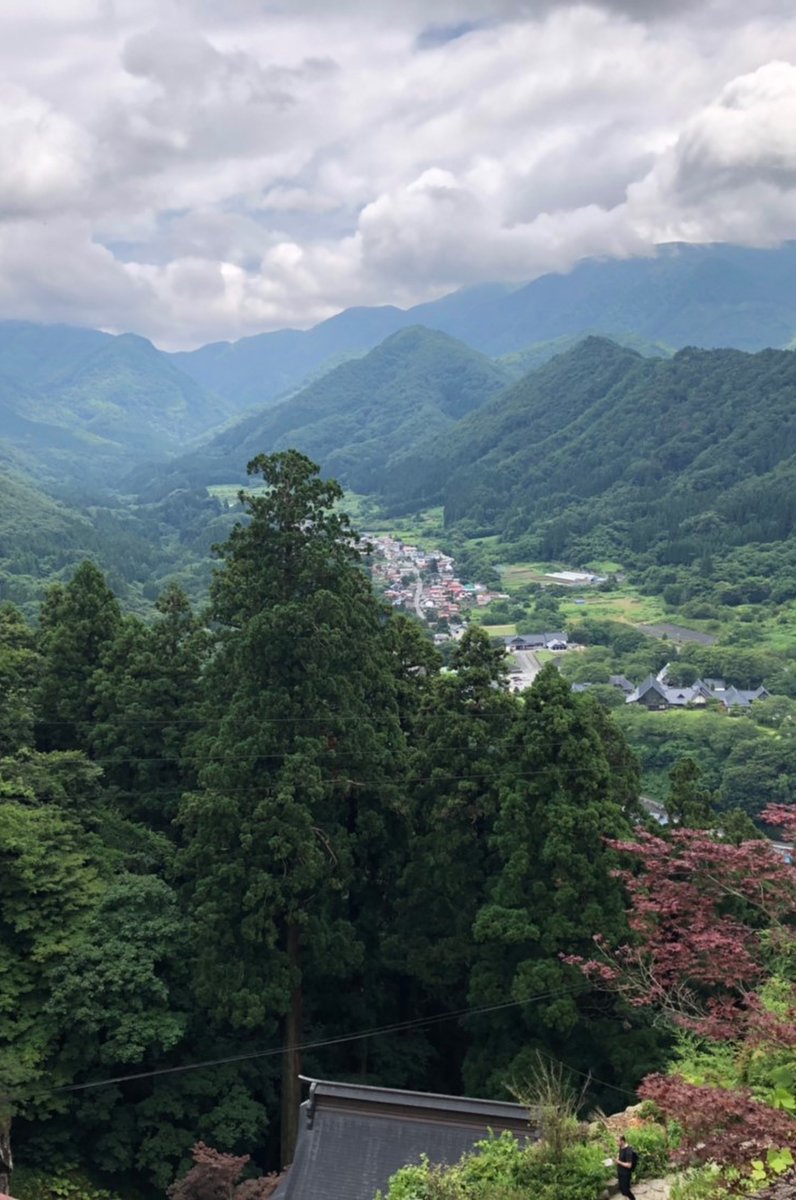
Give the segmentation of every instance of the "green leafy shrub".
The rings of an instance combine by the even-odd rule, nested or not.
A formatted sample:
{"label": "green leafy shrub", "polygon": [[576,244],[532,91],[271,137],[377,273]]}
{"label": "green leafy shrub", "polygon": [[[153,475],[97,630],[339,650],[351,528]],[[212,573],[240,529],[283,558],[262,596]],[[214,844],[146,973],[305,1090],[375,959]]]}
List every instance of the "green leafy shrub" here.
{"label": "green leafy shrub", "polygon": [[475,1154],[464,1156],[456,1166],[448,1168],[431,1167],[426,1160],[421,1165],[403,1168],[392,1178],[386,1200],[525,1200],[530,1196],[537,1200],[598,1200],[613,1170],[604,1164],[605,1151],[598,1143],[570,1145],[554,1160],[543,1144],[524,1146],[509,1132],[477,1144]]}
{"label": "green leafy shrub", "polygon": [[737,1168],[722,1168],[714,1163],[686,1171],[679,1175],[672,1187],[670,1200],[730,1200],[758,1190],[748,1172],[742,1172]]}
{"label": "green leafy shrub", "polygon": [[13,1190],[16,1200],[118,1200],[116,1194],[107,1189],[99,1187],[89,1176],[77,1168],[67,1166],[53,1172],[21,1166],[13,1174]]}
{"label": "green leafy shrub", "polygon": [[638,1163],[635,1177],[641,1179],[659,1177],[667,1172],[671,1152],[675,1145],[675,1140],[663,1125],[649,1124],[633,1129],[629,1135],[629,1140],[638,1153]]}

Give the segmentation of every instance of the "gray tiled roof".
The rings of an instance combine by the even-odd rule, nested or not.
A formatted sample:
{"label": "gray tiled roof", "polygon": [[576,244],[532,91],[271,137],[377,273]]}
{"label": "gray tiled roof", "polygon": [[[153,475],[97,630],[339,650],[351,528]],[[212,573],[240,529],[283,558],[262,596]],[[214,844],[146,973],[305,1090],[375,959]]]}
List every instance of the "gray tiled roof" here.
{"label": "gray tiled roof", "polygon": [[435,1163],[454,1163],[492,1130],[499,1132],[508,1128],[520,1136],[531,1137],[527,1111],[520,1105],[330,1082],[309,1080],[311,1097],[301,1106],[299,1134],[294,1160],[286,1180],[277,1192],[274,1200],[372,1200],[378,1189],[385,1190],[389,1179],[401,1166],[418,1162],[424,1153]]}

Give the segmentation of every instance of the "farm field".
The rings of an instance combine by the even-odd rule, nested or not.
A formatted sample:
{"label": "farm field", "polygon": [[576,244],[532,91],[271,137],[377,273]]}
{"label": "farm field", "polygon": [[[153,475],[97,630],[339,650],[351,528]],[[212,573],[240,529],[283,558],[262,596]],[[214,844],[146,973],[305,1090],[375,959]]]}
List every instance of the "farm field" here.
{"label": "farm field", "polygon": [[516,623],[490,624],[484,620],[482,613],[474,612],[471,617],[471,623],[482,625],[486,632],[492,637],[510,637],[517,635],[517,628]]}

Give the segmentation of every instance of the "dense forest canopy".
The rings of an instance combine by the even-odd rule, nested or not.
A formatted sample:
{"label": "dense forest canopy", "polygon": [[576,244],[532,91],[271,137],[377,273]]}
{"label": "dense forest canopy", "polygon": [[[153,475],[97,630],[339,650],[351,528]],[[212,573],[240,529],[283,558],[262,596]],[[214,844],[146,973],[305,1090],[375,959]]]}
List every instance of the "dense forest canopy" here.
{"label": "dense forest canopy", "polygon": [[[294,1133],[298,1052],[257,1057],[284,1045],[330,1043],[303,1056],[308,1070],[430,1090],[462,1089],[499,1096],[535,1046],[551,1048],[578,1071],[599,1067],[604,1104],[662,1060],[663,1043],[644,1019],[595,995],[587,981],[556,955],[586,951],[582,912],[614,939],[624,935],[623,901],[602,835],[625,836],[636,814],[637,769],[616,725],[592,698],[575,695],[553,667],[546,669],[526,702],[508,693],[502,657],[475,628],[455,651],[455,675],[440,673],[437,653],[414,622],[384,609],[371,592],[353,532],[336,507],[340,492],[301,455],[287,451],[249,464],[269,485],[245,500],[250,517],[223,545],[206,615],[197,616],[176,586],[161,595],[151,622],[125,613],[99,570],[89,561],[48,593],[35,628],[7,603],[0,610],[0,786],[3,802],[0,842],[5,1019],[0,1030],[0,1075],[17,1161],[52,1167],[77,1160],[92,1172],[164,1185],[199,1137],[228,1151],[254,1151],[262,1167],[288,1159]],[[507,1002],[514,1005],[487,1019],[438,1016]],[[352,1042],[351,1032],[396,1025],[396,1035]],[[172,1073],[170,1069],[217,1058],[232,1060],[207,1070]]]}

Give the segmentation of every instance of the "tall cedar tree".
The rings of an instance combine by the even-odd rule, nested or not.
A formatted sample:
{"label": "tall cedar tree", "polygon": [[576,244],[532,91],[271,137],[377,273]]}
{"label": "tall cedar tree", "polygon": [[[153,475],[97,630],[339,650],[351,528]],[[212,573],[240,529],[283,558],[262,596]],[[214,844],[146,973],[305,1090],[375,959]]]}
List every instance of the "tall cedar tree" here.
{"label": "tall cedar tree", "polygon": [[41,750],[85,749],[94,717],[93,676],[101,662],[104,651],[116,634],[122,620],[120,607],[101,571],[89,560],[82,562],[67,586],[58,584],[50,588],[40,613],[39,646],[44,662],[39,686],[37,739]]}
{"label": "tall cedar tree", "polygon": [[[496,812],[497,780],[504,761],[505,738],[518,709],[518,701],[508,693],[504,650],[492,648],[485,630],[471,626],[457,646],[452,662],[455,673],[434,674],[420,703],[409,767],[414,832],[411,852],[399,883],[396,922],[385,944],[385,955],[403,968],[413,982],[414,1012],[465,1009],[470,969],[473,962],[473,921],[483,901],[493,853],[488,843]],[[443,1075],[434,1086],[455,1089],[461,1086],[459,1071],[463,1050],[460,1030],[447,1022],[433,1033]]]}
{"label": "tall cedar tree", "polygon": [[143,822],[156,830],[172,834],[180,793],[193,784],[185,758],[185,744],[196,723],[201,669],[208,650],[209,635],[192,612],[188,598],[180,588],[172,584],[156,601],[157,618],[150,626],[134,616],[126,617],[103,652],[101,668],[93,677],[95,716],[89,739],[92,752],[102,766],[107,786],[123,815]]}
{"label": "tall cedar tree", "polygon": [[297,451],[255,458],[247,467],[250,476],[262,475],[266,488],[253,494],[240,493],[250,520],[237,526],[220,552],[223,562],[211,588],[211,613],[219,628],[217,648],[206,675],[205,725],[194,746],[199,787],[183,799],[180,814],[187,845],[182,856],[197,932],[197,992],[210,1011],[236,1029],[267,1035],[279,1021],[283,1034],[282,1157],[290,1161],[297,1125],[305,980],[313,978],[313,1020],[322,1021],[323,996],[359,970],[370,950],[362,930],[393,889],[390,874],[403,834],[394,784],[404,754],[384,615],[361,565],[361,551],[347,518],[334,510],[343,495],[337,484],[320,480],[317,467]]}
{"label": "tall cedar tree", "polygon": [[466,1084],[473,1088],[500,1088],[507,1078],[521,1080],[536,1046],[558,1054],[577,1069],[618,1068],[617,1025],[611,1013],[585,993],[576,969],[561,961],[560,955],[588,945],[592,929],[621,933],[625,927],[621,885],[611,876],[616,860],[603,838],[629,828],[623,809],[627,798],[638,793],[637,767],[630,756],[621,754],[621,737],[608,737],[607,717],[588,696],[576,695],[552,664],[538,675],[509,733],[492,839],[495,861],[487,898],[476,917],[475,935],[481,946],[471,977],[471,1000],[476,1004],[500,1004],[508,1000],[533,1000],[529,1005],[475,1020],[475,1045],[465,1065]]}

